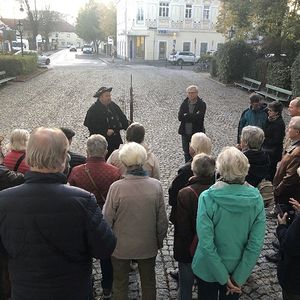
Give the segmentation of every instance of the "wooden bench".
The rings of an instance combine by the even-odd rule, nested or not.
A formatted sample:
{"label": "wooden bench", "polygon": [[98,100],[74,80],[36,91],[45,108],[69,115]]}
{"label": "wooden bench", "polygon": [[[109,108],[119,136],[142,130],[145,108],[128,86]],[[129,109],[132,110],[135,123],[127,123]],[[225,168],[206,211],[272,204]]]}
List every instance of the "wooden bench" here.
{"label": "wooden bench", "polygon": [[292,92],[288,90],[274,86],[267,84],[265,90],[257,91],[257,93],[265,97],[266,98],[270,98],[277,101],[289,102],[290,101],[292,96]]}
{"label": "wooden bench", "polygon": [[6,71],[0,71],[0,85],[3,84],[4,84],[10,81],[15,79],[17,77],[6,77]]}
{"label": "wooden bench", "polygon": [[247,77],[243,77],[243,82],[239,83],[240,82],[234,82],[235,86],[236,86],[240,87],[249,91],[256,91],[260,89],[261,83],[261,82]]}

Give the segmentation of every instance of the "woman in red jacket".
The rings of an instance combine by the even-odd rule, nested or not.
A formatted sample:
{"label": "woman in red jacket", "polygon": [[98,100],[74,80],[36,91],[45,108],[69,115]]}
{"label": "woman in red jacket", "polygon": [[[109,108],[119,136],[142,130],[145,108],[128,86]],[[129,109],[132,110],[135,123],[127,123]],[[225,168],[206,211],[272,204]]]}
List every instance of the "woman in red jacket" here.
{"label": "woman in red jacket", "polygon": [[28,131],[23,129],[15,129],[11,134],[10,138],[10,142],[8,147],[9,151],[6,155],[4,159],[4,165],[9,169],[13,171],[18,171],[24,174],[28,171],[29,171],[29,167],[25,161],[25,158],[27,143],[30,135]]}

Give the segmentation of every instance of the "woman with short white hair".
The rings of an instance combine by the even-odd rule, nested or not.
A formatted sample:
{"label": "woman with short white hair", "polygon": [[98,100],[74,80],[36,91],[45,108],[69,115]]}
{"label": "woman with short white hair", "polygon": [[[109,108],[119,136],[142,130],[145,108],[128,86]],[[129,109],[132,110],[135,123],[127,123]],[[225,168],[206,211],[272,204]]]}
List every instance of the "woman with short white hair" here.
{"label": "woman with short white hair", "polygon": [[261,128],[254,126],[247,126],[242,129],[241,138],[241,147],[244,154],[248,159],[250,165],[248,173],[246,177],[247,182],[256,188],[263,179],[268,179],[270,172],[270,159],[267,153],[261,150],[262,145],[264,141],[265,135],[264,137],[264,132]]}
{"label": "woman with short white hair", "polygon": [[111,227],[117,238],[117,245],[112,255],[113,273],[113,295],[114,299],[128,299],[128,286],[130,266],[130,261],[133,259],[137,262],[141,280],[142,292],[143,299],[156,299],[155,259],[158,251],[163,245],[163,240],[166,235],[168,226],[168,221],[165,208],[162,185],[157,179],[149,177],[143,168],[147,155],[145,148],[141,145],[134,142],[130,142],[122,147],[119,152],[119,157],[121,161],[127,168],[127,172],[122,179],[113,183],[110,188],[107,197],[103,210],[104,217]]}
{"label": "woman with short white hair", "polygon": [[10,136],[10,140],[8,146],[9,151],[5,156],[3,164],[9,169],[13,171],[17,171],[23,173],[23,174],[27,172],[30,168],[26,162],[25,163],[25,159],[27,144],[30,135],[28,131],[23,129],[17,129],[13,130]]}
{"label": "woman with short white hair", "polygon": [[[238,299],[241,292],[241,286],[245,283],[257,261],[260,252],[263,245],[265,230],[265,212],[262,198],[258,190],[245,182],[245,178],[248,173],[249,164],[245,155],[240,151],[234,147],[227,147],[222,150],[217,159],[216,164],[217,171],[220,175],[220,179],[206,191],[202,192],[199,199],[197,218],[196,224],[199,241],[193,260],[192,266],[194,273],[198,278],[198,291],[201,296],[201,300],[234,299]],[[225,298],[227,292],[233,294]]]}

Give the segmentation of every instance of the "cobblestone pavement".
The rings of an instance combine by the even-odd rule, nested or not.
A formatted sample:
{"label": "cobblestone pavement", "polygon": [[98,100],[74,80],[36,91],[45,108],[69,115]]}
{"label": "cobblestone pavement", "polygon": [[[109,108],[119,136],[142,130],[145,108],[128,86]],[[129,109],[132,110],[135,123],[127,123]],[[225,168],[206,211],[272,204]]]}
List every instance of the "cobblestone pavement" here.
{"label": "cobblestone pavement", "polygon": [[[146,141],[150,144],[160,163],[161,179],[165,193],[165,200],[167,205],[167,189],[176,173],[179,166],[183,164],[183,154],[181,149],[180,138],[177,132],[178,127],[177,114],[179,106],[185,94],[185,88],[191,84],[197,84],[200,88],[200,94],[207,103],[207,112],[205,123],[207,134],[213,139],[213,154],[217,155],[223,146],[230,145],[235,145],[237,122],[242,111],[248,104],[248,94],[233,87],[226,87],[209,79],[207,74],[198,74],[186,69],[170,68],[116,63],[100,68],[89,66],[63,67],[54,68],[43,74],[24,83],[12,83],[0,88],[1,117],[0,124],[0,133],[7,137],[12,129],[19,128],[31,129],[38,126],[67,126],[76,130],[76,135],[71,148],[75,151],[85,154],[85,141],[89,131],[82,125],[86,111],[93,101],[92,95],[102,85],[113,87],[112,96],[114,101],[118,102],[128,114],[128,110],[130,75],[133,74],[134,101],[134,119],[146,126]],[[243,288],[242,300],[255,299],[281,299],[281,294],[276,275],[276,265],[266,262],[264,255],[273,251],[271,243],[274,238],[275,221],[269,220],[264,246],[258,262],[247,283]],[[177,285],[168,273],[177,266],[173,259],[173,228],[170,224],[163,248],[158,254],[156,271],[157,277],[157,289],[158,299],[176,299]],[[133,271],[130,276],[130,299],[140,299],[140,285],[137,273]],[[99,266],[97,260],[95,266],[95,288],[97,296],[101,295]]]}

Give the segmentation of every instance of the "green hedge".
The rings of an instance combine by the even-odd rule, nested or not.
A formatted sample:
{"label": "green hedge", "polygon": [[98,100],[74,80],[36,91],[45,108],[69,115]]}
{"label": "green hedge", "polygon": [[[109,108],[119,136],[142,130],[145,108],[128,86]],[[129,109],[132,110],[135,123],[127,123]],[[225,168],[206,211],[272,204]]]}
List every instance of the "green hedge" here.
{"label": "green hedge", "polygon": [[228,83],[238,80],[242,78],[244,74],[248,75],[251,69],[251,65],[255,62],[256,55],[252,47],[243,41],[239,40],[236,40],[225,43],[218,52],[216,56],[217,60],[217,70],[218,78],[221,82]]}
{"label": "green hedge", "polygon": [[32,73],[32,72],[36,70],[37,66],[37,56],[35,55],[26,55],[22,56],[18,55],[0,55],[0,71],[6,71],[7,76],[14,76]]}
{"label": "green hedge", "polygon": [[213,56],[212,57],[210,61],[210,73],[211,77],[217,77],[218,73],[217,64],[217,60],[215,55]]}
{"label": "green hedge", "polygon": [[291,69],[291,83],[293,95],[297,97],[300,96],[300,53],[299,53],[294,62]]}
{"label": "green hedge", "polygon": [[282,88],[286,89],[290,89],[291,87],[291,68],[283,61],[270,61],[268,64],[267,70],[267,74],[266,79],[268,84],[276,86]]}

